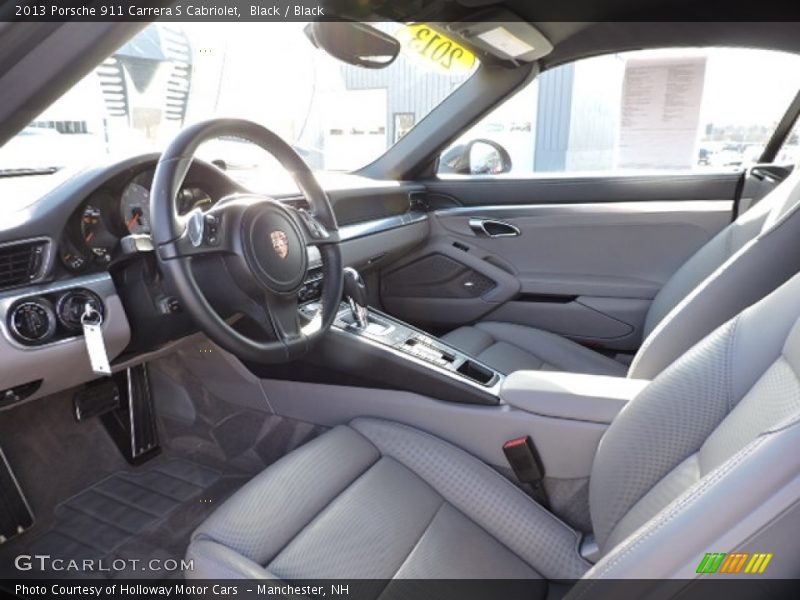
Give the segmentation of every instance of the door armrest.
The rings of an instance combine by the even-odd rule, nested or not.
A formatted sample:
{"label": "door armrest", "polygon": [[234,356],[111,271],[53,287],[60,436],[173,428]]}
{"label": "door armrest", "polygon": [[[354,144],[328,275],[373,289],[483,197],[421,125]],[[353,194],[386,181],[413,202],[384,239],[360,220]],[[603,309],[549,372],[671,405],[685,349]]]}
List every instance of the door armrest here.
{"label": "door armrest", "polygon": [[499,393],[502,402],[529,413],[550,417],[599,423],[611,423],[618,413],[651,382],[647,380],[595,375],[559,372],[531,371],[518,371],[512,373],[505,378]]}

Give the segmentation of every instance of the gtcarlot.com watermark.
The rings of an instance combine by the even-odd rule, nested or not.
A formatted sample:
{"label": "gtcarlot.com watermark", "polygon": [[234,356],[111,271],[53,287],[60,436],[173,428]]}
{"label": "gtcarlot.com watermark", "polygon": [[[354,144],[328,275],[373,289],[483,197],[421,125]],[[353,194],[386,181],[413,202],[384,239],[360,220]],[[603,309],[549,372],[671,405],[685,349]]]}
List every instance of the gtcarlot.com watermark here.
{"label": "gtcarlot.com watermark", "polygon": [[46,554],[20,554],[14,560],[15,568],[20,571],[67,572],[83,572],[87,573],[140,571],[161,572],[193,571],[193,560],[177,559],[125,559],[119,558],[111,560],[99,559],[72,559],[56,558]]}

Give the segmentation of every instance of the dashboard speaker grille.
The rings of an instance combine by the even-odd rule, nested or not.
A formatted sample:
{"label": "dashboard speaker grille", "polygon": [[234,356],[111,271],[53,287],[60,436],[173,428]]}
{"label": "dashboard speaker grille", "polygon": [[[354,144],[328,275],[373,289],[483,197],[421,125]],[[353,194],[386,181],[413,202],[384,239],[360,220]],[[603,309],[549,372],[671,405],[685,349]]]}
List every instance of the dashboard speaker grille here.
{"label": "dashboard speaker grille", "polygon": [[46,242],[26,242],[0,247],[0,289],[2,289],[24,284],[36,279],[41,273],[46,246]]}

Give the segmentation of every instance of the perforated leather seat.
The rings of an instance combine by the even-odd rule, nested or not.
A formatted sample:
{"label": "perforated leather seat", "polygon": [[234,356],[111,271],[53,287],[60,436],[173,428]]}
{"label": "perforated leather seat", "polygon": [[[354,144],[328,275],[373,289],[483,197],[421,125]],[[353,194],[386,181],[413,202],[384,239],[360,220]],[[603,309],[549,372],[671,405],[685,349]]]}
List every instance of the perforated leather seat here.
{"label": "perforated leather seat", "polygon": [[590,498],[591,521],[602,559],[593,566],[579,555],[579,535],[487,465],[445,441],[398,423],[364,417],[332,430],[280,460],[240,490],[194,532],[187,557],[195,562],[190,578],[250,577],[292,579],[343,578],[544,578],[550,581],[583,578],[692,578],[704,552],[743,550],[772,552],[771,576],[798,576],[796,531],[800,518],[800,346],[800,275],[766,298],[713,332],[652,381],[618,416],[601,439],[591,471]]}
{"label": "perforated leather seat", "polygon": [[650,380],[711,331],[776,288],[800,269],[800,168],[757,204],[713,238],[676,271],[653,300],[645,320],[643,342],[630,367],[563,337],[537,329],[520,325],[487,321],[458,329],[444,336],[444,340],[504,373],[525,369],[539,369],[610,375],[627,375]]}

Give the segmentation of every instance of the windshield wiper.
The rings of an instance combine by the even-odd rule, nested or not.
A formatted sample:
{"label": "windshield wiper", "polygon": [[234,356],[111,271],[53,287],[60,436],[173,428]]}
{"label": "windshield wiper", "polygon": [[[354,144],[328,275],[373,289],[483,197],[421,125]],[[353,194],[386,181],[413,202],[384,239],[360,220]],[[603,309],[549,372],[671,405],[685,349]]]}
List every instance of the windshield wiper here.
{"label": "windshield wiper", "polygon": [[55,173],[60,170],[60,167],[51,166],[53,167],[29,168],[0,169],[0,178],[32,176],[41,175],[50,175]]}

